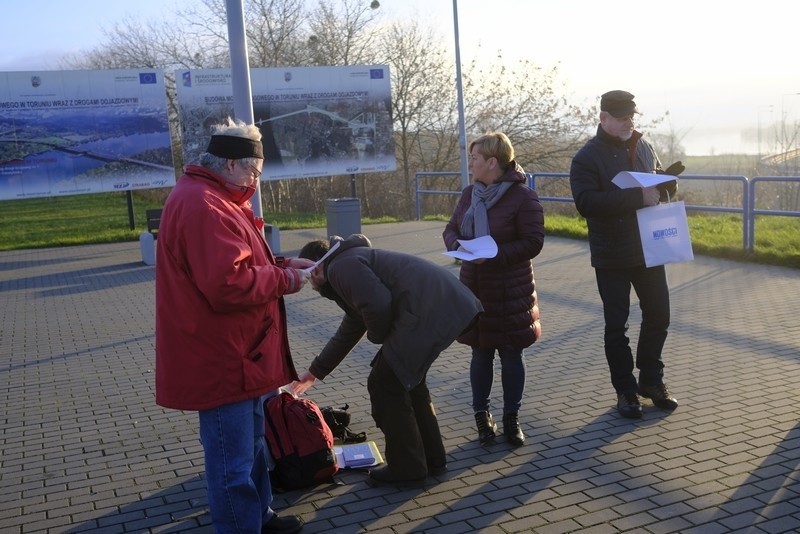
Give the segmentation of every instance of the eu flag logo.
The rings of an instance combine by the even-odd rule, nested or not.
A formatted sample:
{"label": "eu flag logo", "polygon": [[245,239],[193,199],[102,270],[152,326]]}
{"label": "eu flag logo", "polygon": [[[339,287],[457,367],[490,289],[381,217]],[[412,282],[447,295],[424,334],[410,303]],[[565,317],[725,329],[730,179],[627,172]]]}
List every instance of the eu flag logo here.
{"label": "eu flag logo", "polygon": [[384,72],[383,69],[370,69],[370,79],[383,79]]}
{"label": "eu flag logo", "polygon": [[140,84],[156,84],[156,73],[151,72],[149,73],[139,73]]}

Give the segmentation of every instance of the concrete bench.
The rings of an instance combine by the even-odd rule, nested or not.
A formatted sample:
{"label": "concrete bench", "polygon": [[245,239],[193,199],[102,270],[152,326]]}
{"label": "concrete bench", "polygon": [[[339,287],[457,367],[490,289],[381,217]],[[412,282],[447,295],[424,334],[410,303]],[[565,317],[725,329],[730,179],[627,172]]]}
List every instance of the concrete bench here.
{"label": "concrete bench", "polygon": [[162,213],[162,209],[148,209],[146,212],[146,219],[147,231],[140,233],[139,238],[142,261],[147,265],[156,265],[156,254],[155,241],[157,237],[158,230]]}
{"label": "concrete bench", "polygon": [[[147,231],[141,233],[139,237],[142,260],[146,265],[156,265],[156,250],[155,246],[162,213],[162,209],[150,209],[146,211]],[[272,251],[277,254],[280,253],[280,233],[278,227],[265,223],[264,228],[265,237]]]}
{"label": "concrete bench", "polygon": [[153,235],[154,239],[156,239],[162,213],[163,209],[146,209],[147,231]]}

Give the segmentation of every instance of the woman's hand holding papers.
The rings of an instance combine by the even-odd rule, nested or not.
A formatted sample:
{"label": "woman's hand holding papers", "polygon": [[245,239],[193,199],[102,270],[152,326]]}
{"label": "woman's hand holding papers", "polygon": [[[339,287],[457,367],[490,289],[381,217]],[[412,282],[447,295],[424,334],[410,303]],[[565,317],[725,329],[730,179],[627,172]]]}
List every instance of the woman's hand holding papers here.
{"label": "woman's hand holding papers", "polygon": [[459,247],[457,250],[444,252],[444,254],[464,261],[468,261],[477,264],[483,263],[487,259],[495,257],[498,252],[497,244],[489,234],[481,237],[469,240],[462,239],[458,239]]}
{"label": "woman's hand holding papers", "polygon": [[[485,262],[487,258],[477,258],[473,259],[462,259],[462,261],[468,261],[474,264],[481,264]],[[456,250],[469,254],[471,254],[471,251],[467,250],[462,246],[458,246],[460,247]]]}

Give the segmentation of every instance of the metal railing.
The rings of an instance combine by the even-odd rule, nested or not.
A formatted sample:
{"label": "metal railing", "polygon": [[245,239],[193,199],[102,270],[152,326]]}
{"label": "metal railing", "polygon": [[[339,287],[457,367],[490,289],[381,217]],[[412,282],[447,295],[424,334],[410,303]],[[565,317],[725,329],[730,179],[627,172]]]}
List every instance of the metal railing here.
{"label": "metal railing", "polygon": [[[795,176],[787,177],[755,177],[749,179],[743,176],[707,175],[682,175],[678,180],[699,181],[718,181],[737,182],[741,183],[741,206],[725,206],[690,204],[686,204],[687,211],[736,213],[742,215],[742,247],[752,254],[755,244],[755,219],[756,215],[769,216],[779,216],[800,217],[800,211],[788,210],[757,209],[756,204],[759,183],[767,182],[792,183],[800,184],[800,177]],[[416,206],[417,220],[421,219],[421,207],[420,196],[425,195],[460,195],[462,191],[444,190],[420,189],[420,182],[424,177],[433,176],[462,176],[457,172],[417,172],[415,176]],[[569,177],[569,173],[527,173],[529,185],[535,189],[538,179],[564,179]],[[573,203],[573,197],[547,196],[541,194],[538,198],[542,201]]]}
{"label": "metal railing", "polygon": [[800,177],[788,177],[760,176],[749,179],[749,187],[750,191],[748,209],[749,240],[747,246],[748,252],[753,252],[755,241],[755,215],[800,217],[800,211],[792,210],[773,210],[757,209],[756,206],[757,185],[764,182],[794,183],[800,184]]}
{"label": "metal railing", "polygon": [[420,178],[430,176],[454,176],[461,177],[461,172],[417,172],[415,175],[415,198],[416,216],[417,220],[421,220],[421,207],[420,196],[424,194],[439,195],[446,195],[461,196],[461,190],[452,191],[420,189]]}

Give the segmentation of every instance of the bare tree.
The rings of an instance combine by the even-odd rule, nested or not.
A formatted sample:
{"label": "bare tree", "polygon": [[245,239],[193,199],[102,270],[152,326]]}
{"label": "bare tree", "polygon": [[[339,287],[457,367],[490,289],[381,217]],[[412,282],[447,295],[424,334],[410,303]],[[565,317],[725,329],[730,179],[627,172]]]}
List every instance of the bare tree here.
{"label": "bare tree", "polygon": [[566,98],[566,87],[558,80],[558,68],[544,69],[527,60],[511,65],[503,60],[502,55],[498,53],[497,61],[492,62],[485,70],[474,62],[465,71],[465,101],[468,136],[472,137],[494,130],[504,131],[514,143],[518,161],[528,170],[553,171],[568,168],[568,162],[585,141],[595,123],[593,110],[584,109],[570,104]]}
{"label": "bare tree", "polygon": [[154,23],[145,24],[130,18],[125,18],[120,22],[113,25],[110,29],[103,30],[108,42],[82,55],[68,56],[62,59],[61,64],[71,68],[96,69],[151,68],[160,68],[164,66],[164,57],[161,52],[159,42],[153,37],[158,31]]}
{"label": "bare tree", "polygon": [[376,55],[373,49],[376,33],[368,31],[373,22],[379,17],[378,4],[364,0],[320,0],[317,8],[310,13],[308,45],[311,65],[348,65],[369,64],[375,61]]}
{"label": "bare tree", "polygon": [[304,23],[308,16],[302,0],[257,0],[249,3],[244,18],[249,21],[247,31],[250,64],[253,66],[270,67],[303,65],[309,63],[308,52],[306,45],[308,31]]}
{"label": "bare tree", "polygon": [[[420,171],[451,171],[459,168],[460,153],[458,138],[455,69],[441,38],[432,29],[412,20],[381,27],[376,2],[367,0],[321,0],[309,10],[303,0],[250,0],[245,2],[245,27],[252,66],[274,66],[388,64],[392,78],[392,107],[398,172],[358,177],[366,215],[391,215],[407,218],[414,216],[414,174]],[[567,103],[565,87],[557,81],[557,68],[543,70],[527,60],[507,67],[500,57],[485,70],[473,61],[464,73],[467,128],[470,138],[490,130],[504,130],[513,139],[520,161],[527,170],[564,170],[575,151],[592,131],[596,110],[581,110]],[[171,119],[177,125],[174,68],[220,68],[230,65],[224,0],[201,0],[169,20],[144,24],[125,19],[107,32],[107,41],[82,57],[73,58],[72,66],[87,68],[164,68],[167,72]],[[322,211],[324,199],[349,193],[349,176],[262,183],[267,211]],[[461,182],[457,179],[448,181],[457,192]]]}
{"label": "bare tree", "polygon": [[381,36],[378,46],[382,56],[380,61],[389,64],[392,78],[392,107],[395,130],[396,153],[399,165],[398,171],[389,183],[384,183],[384,190],[389,193],[390,201],[403,206],[402,212],[407,217],[412,217],[414,173],[423,170],[435,171],[452,168],[452,164],[458,161],[457,140],[452,139],[456,129],[455,89],[452,62],[448,60],[446,50],[438,44],[438,39],[431,29],[422,27],[415,21],[392,24]]}
{"label": "bare tree", "polygon": [[668,133],[653,133],[648,135],[649,140],[651,141],[664,166],[667,166],[676,161],[686,160],[686,153],[681,141],[687,133],[680,133],[672,130]]}

